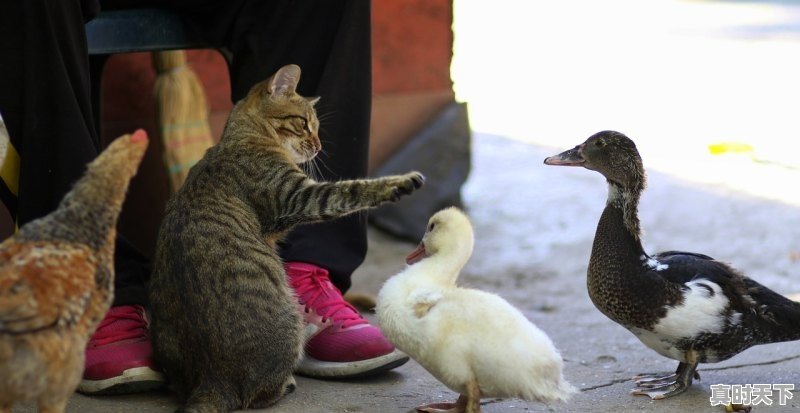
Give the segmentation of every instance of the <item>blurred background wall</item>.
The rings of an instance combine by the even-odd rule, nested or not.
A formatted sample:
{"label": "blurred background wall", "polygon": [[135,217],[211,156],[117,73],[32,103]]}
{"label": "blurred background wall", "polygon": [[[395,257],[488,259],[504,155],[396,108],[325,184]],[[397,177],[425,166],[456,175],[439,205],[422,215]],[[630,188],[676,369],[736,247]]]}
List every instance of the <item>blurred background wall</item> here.
{"label": "blurred background wall", "polygon": [[[370,172],[380,167],[388,158],[434,119],[446,107],[455,101],[450,73],[453,39],[452,28],[452,0],[394,0],[373,2],[373,99],[370,158]],[[137,128],[145,128],[154,140],[158,137],[152,92],[156,75],[149,52],[113,55],[106,63],[102,83],[102,136],[106,142]],[[152,254],[154,242],[163,208],[169,193],[168,179],[162,162],[160,145],[154,143],[149,149],[138,175],[132,184],[120,222],[120,231],[127,236],[148,255]],[[203,84],[209,100],[212,135],[218,140],[232,104],[226,63],[220,54],[213,50],[193,50],[188,52],[188,60]]]}

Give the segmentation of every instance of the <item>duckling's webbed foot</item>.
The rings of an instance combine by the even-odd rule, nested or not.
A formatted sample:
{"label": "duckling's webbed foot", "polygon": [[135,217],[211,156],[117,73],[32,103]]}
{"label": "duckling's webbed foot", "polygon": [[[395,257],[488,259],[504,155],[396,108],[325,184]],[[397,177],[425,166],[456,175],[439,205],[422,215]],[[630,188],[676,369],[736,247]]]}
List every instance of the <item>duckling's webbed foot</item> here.
{"label": "duckling's webbed foot", "polygon": [[646,395],[650,397],[654,400],[667,398],[681,393],[687,390],[692,383],[693,378],[700,379],[696,371],[697,362],[691,364],[685,363],[680,363],[675,374],[658,377],[652,376],[641,378],[636,381],[637,387],[632,392],[632,394],[639,395]]}
{"label": "duckling's webbed foot", "polygon": [[415,411],[422,413],[462,413],[466,412],[467,400],[466,396],[461,395],[456,402],[444,403],[433,403],[422,406],[417,407]]}
{"label": "duckling's webbed foot", "polygon": [[465,411],[463,409],[459,409],[456,403],[433,403],[422,406],[418,406],[416,409],[417,412],[424,413],[461,413]]}

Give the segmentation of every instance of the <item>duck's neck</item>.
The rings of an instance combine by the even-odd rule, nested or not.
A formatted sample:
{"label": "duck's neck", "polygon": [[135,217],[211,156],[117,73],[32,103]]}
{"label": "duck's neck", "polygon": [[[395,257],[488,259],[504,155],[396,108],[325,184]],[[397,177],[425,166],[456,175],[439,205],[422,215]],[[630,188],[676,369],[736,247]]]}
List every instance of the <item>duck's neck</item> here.
{"label": "duck's neck", "polygon": [[615,208],[621,212],[621,222],[630,237],[632,237],[641,249],[641,229],[638,214],[638,206],[641,194],[641,189],[637,187],[631,188],[625,187],[613,182],[608,182],[608,195],[606,209]]}
{"label": "duck's neck", "polygon": [[443,254],[434,254],[420,261],[412,266],[409,275],[415,278],[415,282],[423,284],[446,288],[455,287],[460,272],[466,263],[467,259],[462,259],[462,257],[454,257]]}
{"label": "duck's neck", "polygon": [[599,221],[593,245],[587,276],[589,295],[596,306],[610,318],[625,324],[624,315],[619,313],[613,303],[628,302],[632,299],[629,295],[635,295],[639,287],[646,288],[646,279],[638,276],[642,269],[645,253],[640,240],[640,227],[638,217],[638,205],[640,193],[636,188],[626,188],[614,183],[609,183],[609,194],[606,206]]}

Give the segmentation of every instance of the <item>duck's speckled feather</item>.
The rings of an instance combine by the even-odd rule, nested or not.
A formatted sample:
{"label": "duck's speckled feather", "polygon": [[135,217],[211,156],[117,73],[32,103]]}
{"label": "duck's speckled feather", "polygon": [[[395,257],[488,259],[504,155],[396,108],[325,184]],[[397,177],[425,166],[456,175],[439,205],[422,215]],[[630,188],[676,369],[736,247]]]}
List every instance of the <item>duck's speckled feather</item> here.
{"label": "duck's speckled feather", "polygon": [[[731,266],[703,254],[679,251],[668,251],[649,256],[641,245],[637,213],[639,198],[644,187],[645,175],[641,160],[633,142],[617,132],[602,132],[578,147],[591,147],[594,140],[605,139],[605,145],[623,156],[606,158],[609,168],[599,172],[615,176],[609,179],[609,200],[598,224],[587,274],[589,295],[597,308],[610,318],[632,331],[650,347],[655,343],[659,353],[683,361],[683,354],[692,351],[698,362],[711,362],[724,360],[754,345],[800,339],[800,305],[748,278]],[[709,314],[682,318],[687,306]],[[675,322],[677,316],[685,323],[683,329],[664,327]],[[631,159],[625,168],[618,168],[623,158]],[[663,349],[665,342],[674,348]]]}

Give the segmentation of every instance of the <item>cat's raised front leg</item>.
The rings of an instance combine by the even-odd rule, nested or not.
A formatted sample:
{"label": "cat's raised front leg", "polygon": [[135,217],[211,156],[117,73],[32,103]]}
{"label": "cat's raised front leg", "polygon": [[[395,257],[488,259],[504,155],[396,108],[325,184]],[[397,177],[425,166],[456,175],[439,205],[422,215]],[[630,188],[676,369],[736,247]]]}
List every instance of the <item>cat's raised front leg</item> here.
{"label": "cat's raised front leg", "polygon": [[[375,207],[388,202],[393,202],[421,187],[424,182],[424,176],[418,172],[412,172],[402,175],[395,175],[371,179],[348,180],[335,182],[317,182],[304,188],[301,193],[295,194],[287,208],[291,213],[281,217],[295,224],[332,219],[362,210]],[[297,204],[303,200],[302,205]]]}
{"label": "cat's raised front leg", "polygon": [[323,205],[322,216],[331,217],[346,215],[361,210],[376,207],[389,202],[395,202],[419,188],[424,184],[425,178],[421,173],[415,171],[401,175],[394,175],[370,179],[351,180],[327,183],[332,189],[327,205]]}

